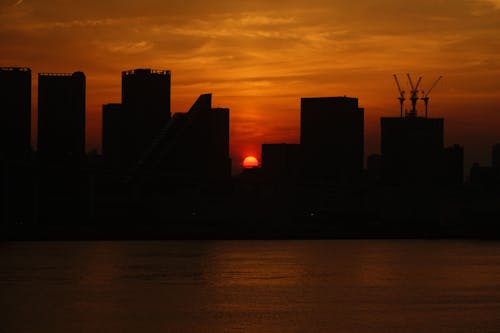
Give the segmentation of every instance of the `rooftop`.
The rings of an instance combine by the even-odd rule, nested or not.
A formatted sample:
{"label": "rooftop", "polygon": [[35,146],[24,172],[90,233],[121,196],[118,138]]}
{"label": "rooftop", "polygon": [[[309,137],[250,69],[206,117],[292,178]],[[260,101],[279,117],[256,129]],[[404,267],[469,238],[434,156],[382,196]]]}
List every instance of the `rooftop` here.
{"label": "rooftop", "polygon": [[77,74],[83,74],[83,72],[76,72],[72,73],[38,73],[39,77],[43,76],[44,77],[69,77],[73,76]]}
{"label": "rooftop", "polygon": [[124,71],[123,70],[122,75],[127,76],[127,75],[144,74],[153,74],[166,75],[170,75],[172,71],[168,70],[148,69],[132,69],[134,70],[130,70]]}
{"label": "rooftop", "polygon": [[31,69],[26,67],[0,67],[0,71],[13,71],[30,72],[31,70]]}

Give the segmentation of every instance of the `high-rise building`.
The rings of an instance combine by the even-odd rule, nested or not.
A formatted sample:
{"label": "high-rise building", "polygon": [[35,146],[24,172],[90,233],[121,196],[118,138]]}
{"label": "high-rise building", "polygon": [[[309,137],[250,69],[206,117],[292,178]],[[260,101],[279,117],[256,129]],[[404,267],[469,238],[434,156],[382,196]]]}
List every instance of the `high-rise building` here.
{"label": "high-rise building", "polygon": [[231,176],[231,160],[229,150],[229,146],[230,112],[229,108],[211,108],[211,110],[208,114],[209,123],[207,127],[206,132],[199,137],[200,143],[207,138],[209,141],[207,144],[207,153],[206,157],[207,161],[207,177],[219,179],[229,177]]}
{"label": "high-rise building", "polygon": [[443,134],[444,128],[444,120],[440,118],[436,119],[413,116],[408,116],[404,117],[395,117],[381,118],[381,144],[382,166],[382,178],[386,183],[395,184],[430,184],[439,183],[442,171],[444,140]]}
{"label": "high-rise building", "polygon": [[102,155],[105,162],[108,167],[115,169],[120,167],[126,147],[122,142],[123,130],[123,110],[121,104],[105,104],[102,108]]}
{"label": "high-rise building", "polygon": [[263,175],[273,182],[284,182],[296,180],[301,170],[301,146],[298,144],[290,144],[283,143],[279,144],[262,144],[262,165],[261,167]]}
{"label": "high-rise building", "polygon": [[122,107],[124,114],[124,139],[123,144],[127,147],[128,155],[126,159],[130,165],[138,161],[151,144],[154,138],[159,134],[160,130],[166,126],[171,117],[170,105],[171,85],[171,72],[166,70],[136,69],[122,72]]}
{"label": "high-rise building", "polygon": [[71,74],[53,73],[40,73],[38,76],[38,154],[42,160],[49,162],[79,161],[85,156],[85,95],[86,79],[83,72],[76,72]]}
{"label": "high-rise building", "polygon": [[31,70],[28,68],[15,68],[1,67],[0,73],[0,159],[23,159],[27,157],[31,148],[30,142],[31,136]]}
{"label": "high-rise building", "polygon": [[215,180],[229,177],[231,170],[231,162],[229,154],[229,108],[212,108],[210,94],[200,96],[188,112],[175,114],[167,126],[161,130],[159,134],[139,162],[134,173],[143,177],[152,177],[157,180],[162,179],[170,179],[176,182],[186,180]]}
{"label": "high-rise building", "polygon": [[443,152],[443,164],[442,183],[446,185],[458,185],[463,184],[464,180],[464,147],[457,144],[453,145],[445,148]]}
{"label": "high-rise building", "polygon": [[363,167],[364,151],[364,109],[358,107],[358,99],[345,97],[323,97],[319,98],[301,98],[301,119],[300,140],[303,152],[304,171],[306,179],[339,183],[349,183],[359,177]]}

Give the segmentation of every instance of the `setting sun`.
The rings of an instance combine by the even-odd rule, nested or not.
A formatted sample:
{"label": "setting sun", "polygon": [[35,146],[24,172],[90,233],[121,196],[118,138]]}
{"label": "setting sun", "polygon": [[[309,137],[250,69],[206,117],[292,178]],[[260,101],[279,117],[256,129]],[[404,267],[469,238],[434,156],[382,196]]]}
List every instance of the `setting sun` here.
{"label": "setting sun", "polygon": [[244,159],[243,163],[243,167],[246,168],[251,168],[256,167],[259,165],[259,161],[253,156],[248,156]]}

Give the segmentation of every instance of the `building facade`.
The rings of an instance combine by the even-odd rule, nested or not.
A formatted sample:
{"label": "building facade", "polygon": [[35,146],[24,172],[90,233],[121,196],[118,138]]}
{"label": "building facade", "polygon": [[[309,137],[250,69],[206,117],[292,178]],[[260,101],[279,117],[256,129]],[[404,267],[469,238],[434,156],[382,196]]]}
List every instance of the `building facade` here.
{"label": "building facade", "polygon": [[300,175],[301,169],[301,146],[298,144],[290,144],[283,143],[279,144],[262,144],[262,162],[261,166],[263,175],[270,181],[275,182],[292,182],[297,180]]}
{"label": "building facade", "polygon": [[123,155],[125,154],[125,147],[122,142],[123,132],[123,112],[122,105],[114,103],[115,104],[106,104],[102,106],[102,156],[107,167],[114,169],[119,168],[122,162]]}
{"label": "building facade", "polygon": [[21,68],[1,67],[0,73],[0,159],[9,159],[22,160],[27,158],[31,150],[31,70],[28,68]]}
{"label": "building facade", "polygon": [[127,155],[124,162],[126,164],[132,164],[138,161],[151,144],[153,140],[167,124],[171,117],[170,105],[171,93],[171,72],[167,70],[136,69],[122,72],[122,109],[124,114],[123,121],[123,142],[127,147]]}
{"label": "building facade", "polygon": [[463,184],[464,180],[464,147],[457,144],[453,145],[445,148],[443,152],[443,159],[442,184],[447,185],[458,185]]}
{"label": "building facade", "polygon": [[134,175],[140,177],[166,181],[171,183],[180,182],[196,182],[210,180],[218,180],[227,179],[231,174],[231,161],[229,153],[229,108],[212,108],[210,93],[199,97],[187,113],[176,113],[166,128],[163,129],[150,148],[139,162]]}
{"label": "building facade", "polygon": [[440,183],[442,174],[444,141],[444,119],[440,118],[436,118],[408,117],[391,117],[381,118],[381,145],[382,167],[382,178],[386,183],[393,184],[433,184]]}
{"label": "building facade", "polygon": [[323,97],[319,98],[301,98],[301,120],[300,139],[303,155],[303,166],[305,179],[338,183],[349,183],[356,180],[362,172],[364,156],[364,109],[358,107],[358,98],[340,97]]}
{"label": "building facade", "polygon": [[55,74],[41,73],[38,76],[38,153],[40,158],[45,161],[57,163],[67,161],[80,161],[85,155],[85,120],[86,98],[86,79],[83,72],[76,72],[71,74],[53,73]]}

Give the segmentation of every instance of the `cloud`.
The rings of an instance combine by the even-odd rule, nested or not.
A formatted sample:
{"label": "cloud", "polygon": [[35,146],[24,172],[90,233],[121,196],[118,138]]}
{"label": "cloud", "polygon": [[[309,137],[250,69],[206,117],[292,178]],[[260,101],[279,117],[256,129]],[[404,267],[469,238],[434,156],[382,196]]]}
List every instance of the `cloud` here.
{"label": "cloud", "polygon": [[471,11],[472,15],[478,17],[482,17],[494,15],[500,10],[500,0],[468,0],[471,4]]}
{"label": "cloud", "polygon": [[482,2],[487,3],[494,6],[496,10],[497,9],[500,9],[500,0],[479,0]]}
{"label": "cloud", "polygon": [[136,54],[145,52],[150,50],[153,48],[153,44],[151,42],[145,41],[140,41],[136,42],[119,42],[105,46],[112,52],[122,53],[129,54]]}
{"label": "cloud", "polygon": [[[434,101],[451,100],[459,95],[470,101],[485,94],[491,99],[500,98],[500,64],[498,60],[500,27],[500,0],[424,0],[413,3],[410,11],[406,2],[398,0],[295,0],[277,1],[255,0],[221,0],[210,2],[201,0],[83,1],[54,0],[34,1],[0,0],[0,38],[2,42],[1,63],[32,67],[36,71],[70,71],[81,68],[88,74],[89,113],[100,114],[99,104],[120,99],[120,70],[146,66],[172,70],[172,107],[177,111],[185,111],[198,94],[212,92],[221,105],[231,107],[232,142],[241,145],[262,139],[288,141],[299,123],[299,96],[356,95],[367,109],[366,117],[378,127],[378,117],[385,111],[389,116],[398,106],[391,74],[410,72],[429,80],[444,74],[443,82],[433,93]],[[440,115],[454,114],[445,102]]]}
{"label": "cloud", "polygon": [[[209,38],[218,38],[229,37],[234,38],[238,37],[253,38],[289,38],[296,37],[284,28],[290,27],[297,23],[295,17],[287,16],[275,16],[264,14],[254,14],[244,13],[236,16],[226,17],[211,16],[211,18],[202,20],[198,19],[192,20],[187,24],[172,29],[173,33],[182,35]],[[172,27],[166,26],[166,30]]]}
{"label": "cloud", "polygon": [[88,19],[79,19],[62,21],[42,21],[30,19],[25,14],[23,23],[7,27],[12,30],[23,31],[29,31],[40,32],[43,30],[53,30],[72,29],[93,28],[97,28],[115,26],[126,23],[131,24],[138,21],[140,18],[130,19],[110,18]]}

